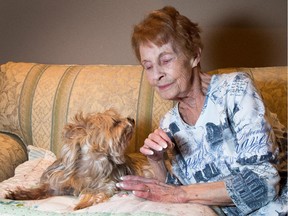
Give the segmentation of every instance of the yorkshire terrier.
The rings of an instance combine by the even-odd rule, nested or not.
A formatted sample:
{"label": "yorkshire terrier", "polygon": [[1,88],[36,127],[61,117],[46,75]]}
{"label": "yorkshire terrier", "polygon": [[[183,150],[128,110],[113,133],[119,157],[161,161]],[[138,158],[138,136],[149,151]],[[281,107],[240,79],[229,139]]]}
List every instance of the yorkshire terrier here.
{"label": "yorkshire terrier", "polygon": [[135,154],[130,156],[124,153],[132,137],[135,125],[135,121],[130,118],[124,118],[114,110],[110,109],[102,113],[90,113],[85,116],[81,113],[76,114],[72,122],[67,124],[64,128],[63,133],[63,146],[61,152],[61,157],[48,167],[41,177],[39,187],[27,189],[18,187],[15,191],[9,191],[6,197],[7,199],[22,200],[32,200],[48,198],[52,196],[69,195],[80,196],[80,200],[74,208],[76,210],[88,207],[105,201],[118,192],[116,185],[122,175],[138,175],[150,178],[155,177],[145,157],[140,154]]}

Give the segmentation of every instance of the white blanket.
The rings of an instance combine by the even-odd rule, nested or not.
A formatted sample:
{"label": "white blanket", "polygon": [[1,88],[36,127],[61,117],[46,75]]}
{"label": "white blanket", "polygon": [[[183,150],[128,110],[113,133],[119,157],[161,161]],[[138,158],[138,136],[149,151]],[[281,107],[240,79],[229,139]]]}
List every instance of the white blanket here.
{"label": "white blanket", "polygon": [[15,176],[0,183],[0,215],[3,216],[26,216],[59,215],[97,215],[106,216],[147,215],[165,215],[180,216],[191,215],[196,216],[200,215],[207,216],[217,215],[212,209],[206,206],[195,204],[177,204],[153,202],[138,198],[129,193],[123,192],[114,196],[106,202],[83,209],[77,211],[73,211],[73,208],[78,201],[78,197],[66,196],[57,196],[41,200],[21,201],[17,201],[4,199],[7,189],[12,190],[19,186],[22,187],[31,187],[37,185],[43,172],[56,158],[52,152],[29,146],[29,160],[26,162],[18,166],[15,171]]}

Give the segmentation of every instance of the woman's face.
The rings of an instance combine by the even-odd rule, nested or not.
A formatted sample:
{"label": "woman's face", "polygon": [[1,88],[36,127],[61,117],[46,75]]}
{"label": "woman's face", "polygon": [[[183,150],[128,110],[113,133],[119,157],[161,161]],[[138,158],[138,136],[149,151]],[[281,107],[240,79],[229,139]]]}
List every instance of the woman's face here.
{"label": "woman's face", "polygon": [[144,44],[139,47],[141,59],[141,63],[146,71],[146,75],[151,86],[153,86],[159,94],[163,99],[172,100],[177,100],[181,98],[187,97],[192,87],[193,80],[192,79],[192,68],[190,62],[183,53],[176,53],[173,49],[171,43],[165,44],[159,47],[152,43]]}

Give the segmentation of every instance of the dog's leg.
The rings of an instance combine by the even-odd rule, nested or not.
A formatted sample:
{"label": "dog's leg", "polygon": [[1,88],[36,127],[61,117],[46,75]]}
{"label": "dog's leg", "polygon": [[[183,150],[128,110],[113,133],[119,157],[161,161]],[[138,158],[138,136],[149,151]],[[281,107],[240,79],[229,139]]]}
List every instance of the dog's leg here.
{"label": "dog's leg", "polygon": [[77,210],[85,208],[93,205],[96,204],[103,202],[109,199],[111,196],[102,192],[101,193],[95,194],[89,194],[89,193],[81,195],[79,203],[74,207],[74,210]]}

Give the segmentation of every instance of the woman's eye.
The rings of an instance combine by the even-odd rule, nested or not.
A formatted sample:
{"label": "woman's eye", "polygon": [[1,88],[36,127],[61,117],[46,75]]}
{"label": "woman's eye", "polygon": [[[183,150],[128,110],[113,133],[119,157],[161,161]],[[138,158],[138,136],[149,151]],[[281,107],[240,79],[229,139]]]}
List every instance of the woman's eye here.
{"label": "woman's eye", "polygon": [[149,65],[148,65],[143,67],[146,69],[144,70],[149,70],[153,67]]}
{"label": "woman's eye", "polygon": [[171,58],[167,59],[163,59],[162,61],[162,64],[167,64],[168,63],[173,59]]}

